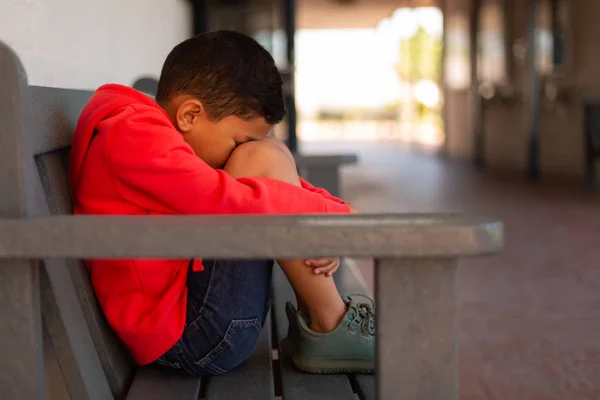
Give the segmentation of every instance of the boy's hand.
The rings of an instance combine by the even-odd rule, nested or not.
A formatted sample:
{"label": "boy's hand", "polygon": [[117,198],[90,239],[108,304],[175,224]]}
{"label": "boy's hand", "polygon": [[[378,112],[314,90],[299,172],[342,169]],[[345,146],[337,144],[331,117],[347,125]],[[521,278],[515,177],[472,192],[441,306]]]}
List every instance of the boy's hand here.
{"label": "boy's hand", "polygon": [[[307,266],[312,267],[315,274],[324,274],[328,277],[332,276],[336,272],[339,267],[341,262],[339,258],[322,258],[318,259],[306,260],[305,263]],[[352,204],[347,202],[347,204],[350,209],[351,214],[355,214],[359,213],[356,207]]]}
{"label": "boy's hand", "polygon": [[346,202],[346,204],[350,209],[350,213],[353,214],[358,214],[359,212],[357,208],[351,203],[350,202]]}
{"label": "boy's hand", "polygon": [[313,273],[318,274],[324,274],[328,277],[332,276],[340,266],[340,258],[322,258],[320,259],[316,259],[306,260],[305,263],[308,266],[313,268]]}

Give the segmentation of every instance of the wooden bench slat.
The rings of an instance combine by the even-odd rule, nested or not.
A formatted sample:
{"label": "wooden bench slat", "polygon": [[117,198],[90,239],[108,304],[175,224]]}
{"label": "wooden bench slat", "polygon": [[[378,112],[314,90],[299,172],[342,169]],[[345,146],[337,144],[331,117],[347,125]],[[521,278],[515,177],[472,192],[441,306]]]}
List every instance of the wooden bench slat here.
{"label": "wooden bench slat", "polygon": [[251,400],[269,400],[274,398],[274,381],[272,359],[271,332],[271,317],[269,313],[257,344],[250,357],[238,368],[226,374],[209,378],[206,389],[206,400],[226,400],[240,398]]}
{"label": "wooden bench slat", "polygon": [[21,219],[0,219],[0,258],[46,258],[50,257],[77,258],[188,258],[198,257],[213,258],[272,258],[319,257],[331,255],[365,257],[376,255],[380,257],[454,257],[492,253],[502,248],[502,224],[494,221],[445,215],[401,216],[382,215],[291,216],[80,216],[66,215],[43,218]]}
{"label": "wooden bench slat", "polygon": [[280,268],[276,267],[273,273],[273,311],[275,315],[276,328],[279,344],[279,352],[283,394],[284,400],[356,400],[356,396],[346,375],[322,375],[305,373],[297,370],[293,364],[289,355],[282,352],[280,342],[287,334],[288,323],[285,311],[285,302],[290,301],[295,302],[292,289]]}
{"label": "wooden bench slat", "polygon": [[201,379],[192,377],[178,375],[171,372],[164,371],[154,367],[144,367],[139,369],[127,396],[127,400],[196,400],[200,398]]}

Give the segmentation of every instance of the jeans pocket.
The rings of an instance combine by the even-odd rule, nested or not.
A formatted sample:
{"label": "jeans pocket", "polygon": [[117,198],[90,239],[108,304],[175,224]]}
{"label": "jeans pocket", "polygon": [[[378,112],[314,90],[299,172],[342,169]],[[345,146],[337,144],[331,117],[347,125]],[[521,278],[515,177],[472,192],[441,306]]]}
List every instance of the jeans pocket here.
{"label": "jeans pocket", "polygon": [[254,319],[232,320],[229,325],[222,340],[218,343],[216,347],[200,360],[195,362],[195,364],[210,373],[216,375],[225,373],[235,368],[248,358],[253,350],[260,334],[262,327],[260,320],[257,318]]}

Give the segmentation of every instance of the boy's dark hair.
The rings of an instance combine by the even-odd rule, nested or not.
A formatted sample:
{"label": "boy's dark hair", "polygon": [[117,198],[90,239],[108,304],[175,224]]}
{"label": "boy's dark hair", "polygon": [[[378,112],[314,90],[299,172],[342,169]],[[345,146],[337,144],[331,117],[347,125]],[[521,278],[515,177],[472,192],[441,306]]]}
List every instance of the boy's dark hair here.
{"label": "boy's dark hair", "polygon": [[175,47],[168,56],[163,66],[155,99],[162,104],[179,94],[193,95],[201,101],[211,118],[217,121],[231,114],[246,119],[262,117],[271,125],[281,122],[285,114],[285,108],[282,90],[282,77],[275,64],[273,57],[255,40],[241,33],[223,30],[198,35],[186,40]]}

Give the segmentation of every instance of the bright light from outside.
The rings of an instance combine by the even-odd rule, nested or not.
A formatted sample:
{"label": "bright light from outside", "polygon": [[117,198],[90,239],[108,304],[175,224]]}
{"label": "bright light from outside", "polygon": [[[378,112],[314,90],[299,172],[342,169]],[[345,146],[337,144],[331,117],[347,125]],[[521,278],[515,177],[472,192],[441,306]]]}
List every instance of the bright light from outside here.
{"label": "bright light from outside", "polygon": [[439,86],[435,82],[428,80],[421,80],[414,85],[414,94],[418,101],[428,107],[432,108],[438,105],[440,100],[440,93]]}
{"label": "bright light from outside", "polygon": [[[296,102],[301,120],[299,132],[303,139],[317,139],[326,133],[314,131],[324,113],[331,118],[338,118],[338,124],[353,125],[352,121],[372,118],[373,114],[379,114],[378,124],[386,123],[385,135],[405,135],[392,133],[416,124],[416,119],[423,120],[425,109],[438,109],[441,103],[441,95],[438,82],[436,59],[432,58],[430,62],[419,54],[420,48],[425,52],[441,46],[443,23],[442,12],[436,7],[420,8],[402,8],[395,11],[391,16],[380,21],[375,28],[357,29],[337,29],[299,30],[296,35]],[[410,49],[400,43],[411,41]],[[442,130],[441,125],[438,129],[429,127],[427,131]],[[431,124],[433,120],[427,117],[425,122]],[[365,132],[364,137],[371,135]],[[365,131],[364,125],[360,130]],[[361,134],[357,128],[357,135]]]}

